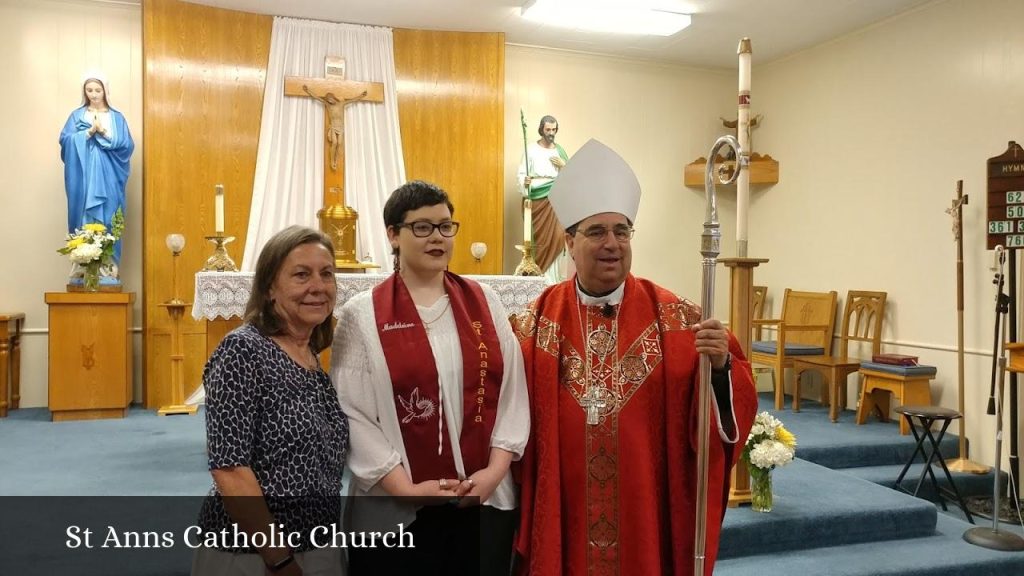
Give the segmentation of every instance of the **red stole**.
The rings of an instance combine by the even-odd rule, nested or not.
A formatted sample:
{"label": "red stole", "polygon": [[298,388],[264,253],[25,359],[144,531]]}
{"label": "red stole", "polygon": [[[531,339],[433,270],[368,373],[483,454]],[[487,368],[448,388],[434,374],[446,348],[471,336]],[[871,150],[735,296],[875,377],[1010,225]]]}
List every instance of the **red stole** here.
{"label": "red stole", "polygon": [[[521,464],[521,524],[516,546],[523,559],[521,575],[692,574],[695,518],[696,464],[695,440],[698,358],[689,324],[699,319],[698,307],[645,280],[628,276],[618,317],[617,370],[591,370],[592,380],[617,386],[620,409],[604,416],[599,426],[588,426],[580,401],[581,377],[580,361],[589,362],[592,356],[584,350],[582,327],[611,326],[612,320],[578,305],[573,279],[549,288],[518,321],[517,332],[523,348],[531,408],[531,437]],[[712,412],[709,451],[709,495],[707,521],[707,575],[713,569],[728,491],[729,474],[752,424],[757,402],[750,369],[736,341],[731,339],[733,402],[741,444],[729,446],[720,440]]]}
{"label": "red stole", "polygon": [[[378,332],[392,383],[396,411],[413,482],[458,477],[447,429],[440,407],[440,389],[437,369],[425,328],[409,292],[399,274],[394,274],[373,289],[372,295]],[[478,284],[446,271],[444,283],[460,339],[463,365],[463,417],[460,445],[465,472],[469,475],[488,465],[491,434],[494,426],[503,372],[500,344],[485,295]]]}

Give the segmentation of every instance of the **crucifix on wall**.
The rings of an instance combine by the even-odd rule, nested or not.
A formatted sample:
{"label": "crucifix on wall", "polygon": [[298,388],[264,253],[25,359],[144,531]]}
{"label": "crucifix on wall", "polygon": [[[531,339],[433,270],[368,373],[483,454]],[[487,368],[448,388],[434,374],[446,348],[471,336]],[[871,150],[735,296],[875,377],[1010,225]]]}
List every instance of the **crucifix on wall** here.
{"label": "crucifix on wall", "polygon": [[339,268],[356,269],[377,266],[360,264],[355,251],[357,213],[345,204],[344,183],[345,168],[344,153],[344,110],[348,104],[356,102],[383,102],[384,85],[380,83],[345,80],[345,62],[343,58],[328,56],[325,63],[325,78],[285,76],[284,95],[289,96],[309,97],[319,101],[325,108],[324,143],[324,168],[323,209],[319,214],[322,230],[331,236],[335,244],[336,263]]}

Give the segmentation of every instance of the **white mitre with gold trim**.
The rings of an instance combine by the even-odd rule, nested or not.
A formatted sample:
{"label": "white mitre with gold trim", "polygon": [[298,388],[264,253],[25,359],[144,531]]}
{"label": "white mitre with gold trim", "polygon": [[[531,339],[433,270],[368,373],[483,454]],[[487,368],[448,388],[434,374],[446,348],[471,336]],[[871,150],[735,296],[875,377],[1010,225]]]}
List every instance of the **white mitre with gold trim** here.
{"label": "white mitre with gold trim", "polygon": [[630,222],[635,223],[641,195],[640,186],[635,174],[622,157],[610,148],[597,140],[591,139],[573,155],[561,170],[552,187],[548,198],[561,224],[567,228],[593,215],[607,212],[620,213],[626,216]]}

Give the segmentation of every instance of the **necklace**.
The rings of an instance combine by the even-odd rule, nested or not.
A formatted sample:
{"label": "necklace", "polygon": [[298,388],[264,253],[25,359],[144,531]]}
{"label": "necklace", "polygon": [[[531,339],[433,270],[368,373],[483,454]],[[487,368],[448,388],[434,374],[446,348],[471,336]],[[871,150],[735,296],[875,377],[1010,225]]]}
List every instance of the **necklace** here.
{"label": "necklace", "polygon": [[586,421],[588,425],[595,426],[599,424],[601,417],[614,411],[618,404],[618,399],[614,391],[605,386],[594,383],[591,374],[590,352],[603,359],[609,354],[609,349],[614,351],[613,360],[611,366],[611,376],[614,387],[615,371],[618,365],[618,314],[616,314],[615,321],[611,332],[602,327],[592,333],[584,329],[583,315],[588,314],[587,329],[590,325],[588,307],[581,304],[577,293],[577,305],[581,334],[584,340],[583,360],[584,368],[584,393],[580,400],[580,404],[586,413]]}
{"label": "necklace", "polygon": [[433,319],[428,321],[421,318],[421,321],[426,331],[429,333],[431,329],[430,325],[436,322],[445,315],[449,307],[451,302],[450,298],[449,298],[441,312]]}
{"label": "necklace", "polygon": [[272,338],[279,348],[298,365],[304,369],[309,370],[316,370],[318,366],[317,356],[308,345],[304,346],[293,342],[291,340]]}

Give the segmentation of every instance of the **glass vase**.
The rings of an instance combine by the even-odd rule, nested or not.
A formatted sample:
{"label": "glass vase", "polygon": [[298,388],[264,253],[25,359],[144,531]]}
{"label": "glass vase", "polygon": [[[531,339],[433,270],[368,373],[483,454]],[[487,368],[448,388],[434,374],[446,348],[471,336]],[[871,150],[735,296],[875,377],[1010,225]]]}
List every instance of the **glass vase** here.
{"label": "glass vase", "polygon": [[99,288],[99,284],[101,261],[94,261],[83,265],[83,287],[85,291],[92,292],[97,292]]}
{"label": "glass vase", "polygon": [[754,466],[750,466],[751,486],[751,507],[753,511],[766,513],[771,511],[773,504],[772,481],[771,469],[762,469]]}

